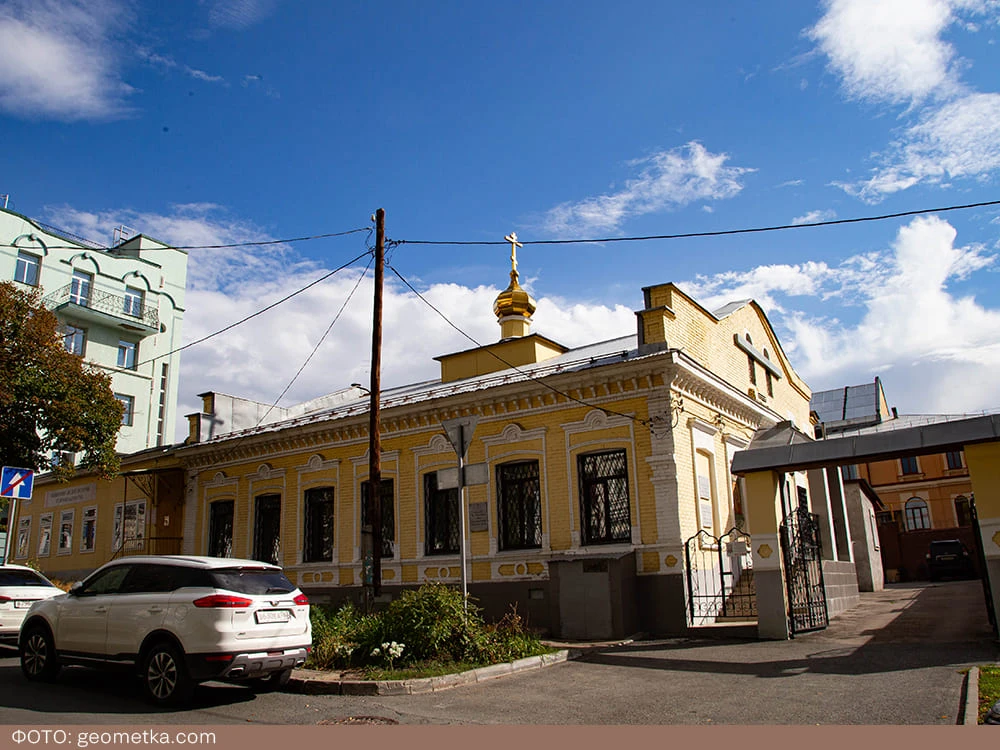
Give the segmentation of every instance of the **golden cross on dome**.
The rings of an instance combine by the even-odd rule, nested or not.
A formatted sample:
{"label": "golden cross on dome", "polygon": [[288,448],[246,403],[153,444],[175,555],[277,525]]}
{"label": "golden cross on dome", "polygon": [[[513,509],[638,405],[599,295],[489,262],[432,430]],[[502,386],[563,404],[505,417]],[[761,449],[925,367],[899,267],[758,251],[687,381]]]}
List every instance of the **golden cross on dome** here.
{"label": "golden cross on dome", "polygon": [[523,247],[522,243],[518,242],[516,233],[512,231],[509,235],[505,236],[505,240],[511,243],[511,255],[512,271],[516,273],[517,269],[516,248]]}

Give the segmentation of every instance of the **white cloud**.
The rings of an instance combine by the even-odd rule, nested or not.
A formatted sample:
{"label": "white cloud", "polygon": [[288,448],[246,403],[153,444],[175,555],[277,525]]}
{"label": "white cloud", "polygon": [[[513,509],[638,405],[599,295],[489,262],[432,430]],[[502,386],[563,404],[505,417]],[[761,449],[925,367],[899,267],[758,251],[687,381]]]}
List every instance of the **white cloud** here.
{"label": "white cloud", "polygon": [[906,122],[885,152],[875,155],[876,166],[867,180],[832,183],[868,203],[877,203],[886,196],[922,183],[947,187],[952,179],[987,178],[1000,168],[1000,94],[974,92],[961,81],[960,71],[971,62],[957,56],[954,47],[943,38],[952,25],[973,33],[979,28],[967,16],[983,16],[993,23],[1000,23],[1000,4],[993,0],[827,0],[822,20],[806,32],[828,59],[828,66],[839,76],[848,97],[874,102],[908,106],[903,116]]}
{"label": "white cloud", "polygon": [[[981,245],[955,246],[956,230],[947,222],[935,217],[918,218],[901,228],[891,247],[884,252],[853,256],[834,269],[822,264],[759,267],[744,273],[732,272],[698,280],[686,286],[696,297],[701,294],[710,302],[753,296],[768,310],[782,314],[771,319],[782,331],[783,344],[798,372],[817,390],[867,382],[880,373],[891,401],[911,412],[963,412],[1000,406],[1000,325],[1000,309],[987,307],[971,297],[959,297],[950,292],[948,286],[996,263]],[[817,316],[790,309],[795,295],[808,295],[827,302],[825,316]],[[861,317],[853,324],[836,319],[851,301],[861,307]]]}
{"label": "white cloud", "polygon": [[140,47],[137,51],[137,56],[149,64],[164,70],[175,70],[180,69],[185,75],[206,82],[226,84],[224,77],[217,75],[210,74],[205,71],[193,68],[187,65],[180,65],[172,56],[162,54]]}
{"label": "white cloud", "polygon": [[825,221],[829,221],[836,218],[836,212],[829,209],[827,210],[814,210],[792,219],[791,224],[796,225],[808,224]]}
{"label": "white cloud", "polygon": [[857,183],[835,183],[846,191],[871,203],[877,202],[887,195],[903,190],[920,182],[939,184],[958,178],[986,178],[1000,168],[1000,93],[968,95],[926,112],[916,124],[906,130],[881,159],[882,163],[868,180]]}
{"label": "white cloud", "polygon": [[918,102],[939,91],[954,89],[957,85],[957,76],[954,69],[955,49],[941,38],[942,33],[953,21],[952,7],[955,3],[941,0],[827,0],[824,15],[807,33],[828,58],[830,68],[841,77],[846,93],[853,98],[880,102],[901,103]]}
{"label": "white cloud", "polygon": [[8,0],[0,10],[0,110],[29,119],[88,120],[97,121],[119,118],[128,114],[127,98],[134,91],[118,74],[114,36],[125,24],[129,14],[127,5],[111,0]]}
{"label": "white cloud", "polygon": [[627,218],[658,212],[702,200],[730,198],[742,191],[741,177],[754,169],[725,166],[728,154],[712,154],[695,140],[680,148],[658,152],[648,157],[631,161],[628,165],[639,170],[639,175],[625,182],[625,187],[619,191],[558,205],[547,212],[543,221],[545,231],[557,235],[580,233],[616,231]]}

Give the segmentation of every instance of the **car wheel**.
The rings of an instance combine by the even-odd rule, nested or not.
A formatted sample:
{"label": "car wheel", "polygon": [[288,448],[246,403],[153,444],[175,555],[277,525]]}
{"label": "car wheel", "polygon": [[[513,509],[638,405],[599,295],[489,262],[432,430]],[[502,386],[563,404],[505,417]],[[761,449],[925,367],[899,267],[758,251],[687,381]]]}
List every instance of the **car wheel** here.
{"label": "car wheel", "polygon": [[159,705],[173,704],[188,699],[193,691],[194,685],[188,674],[181,651],[171,644],[165,642],[156,644],[148,651],[142,665],[141,677],[145,694],[150,701]]}
{"label": "car wheel", "polygon": [[37,625],[29,627],[21,639],[19,648],[21,669],[25,677],[30,680],[50,681],[55,678],[60,668],[52,637],[48,629],[42,626]]}
{"label": "car wheel", "polygon": [[251,680],[251,685],[253,689],[259,692],[266,692],[279,690],[287,686],[291,678],[293,669],[289,668],[284,670],[273,672],[263,677],[255,678]]}

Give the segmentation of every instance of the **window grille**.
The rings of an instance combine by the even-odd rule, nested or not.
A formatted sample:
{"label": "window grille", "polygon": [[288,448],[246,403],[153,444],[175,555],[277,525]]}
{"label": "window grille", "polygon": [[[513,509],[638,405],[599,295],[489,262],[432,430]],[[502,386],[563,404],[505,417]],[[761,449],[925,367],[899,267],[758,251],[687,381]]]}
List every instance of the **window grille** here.
{"label": "window grille", "polygon": [[[394,480],[390,478],[381,478],[379,491],[381,498],[382,545],[381,552],[381,558],[394,558],[394,541],[395,535],[394,512]],[[370,486],[367,481],[362,483],[361,488],[362,505],[361,509],[363,526],[370,524],[368,514]]]}
{"label": "window grille", "polygon": [[234,502],[230,501],[217,501],[210,504],[209,537],[208,555],[214,557],[232,558]]}
{"label": "window grille", "polygon": [[325,487],[305,490],[305,539],[304,562],[332,561],[334,541],[334,487]]}
{"label": "window grille", "polygon": [[255,500],[254,548],[253,559],[277,565],[280,557],[280,522],[281,516],[280,495],[261,495]]}
{"label": "window grille", "polygon": [[437,488],[437,472],[430,472],[424,475],[425,505],[425,555],[456,554],[460,551],[461,539],[459,521],[459,492],[457,488],[442,490]]}
{"label": "window grille", "polygon": [[584,544],[596,544],[631,541],[630,509],[626,457],[625,450],[619,450],[578,456],[578,464],[582,517],[581,527]]}
{"label": "window grille", "polygon": [[498,538],[499,550],[540,548],[542,535],[539,467],[539,461],[525,461],[498,465],[496,471],[499,533]]}

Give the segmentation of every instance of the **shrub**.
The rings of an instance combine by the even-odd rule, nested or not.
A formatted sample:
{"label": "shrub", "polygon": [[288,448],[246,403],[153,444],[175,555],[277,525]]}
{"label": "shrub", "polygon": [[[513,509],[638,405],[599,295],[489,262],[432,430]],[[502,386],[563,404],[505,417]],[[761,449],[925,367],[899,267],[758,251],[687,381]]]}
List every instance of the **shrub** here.
{"label": "shrub", "polygon": [[484,626],[479,608],[470,600],[467,613],[463,607],[463,597],[460,591],[439,583],[424,584],[418,589],[405,591],[389,605],[383,614],[386,638],[406,644],[405,660],[419,660],[446,657],[457,660],[466,657],[474,641],[474,633]]}
{"label": "shrub", "polygon": [[480,608],[470,599],[465,610],[461,591],[439,583],[431,583],[414,590],[406,590],[380,613],[363,614],[350,602],[337,609],[315,605],[311,609],[313,632],[313,650],[307,666],[322,669],[365,667],[370,670],[385,666],[391,671],[396,661],[401,665],[430,665],[439,673],[447,672],[446,664],[462,663],[479,666],[513,660],[546,652],[538,638],[526,629],[523,619],[513,610],[496,623],[485,624]]}

